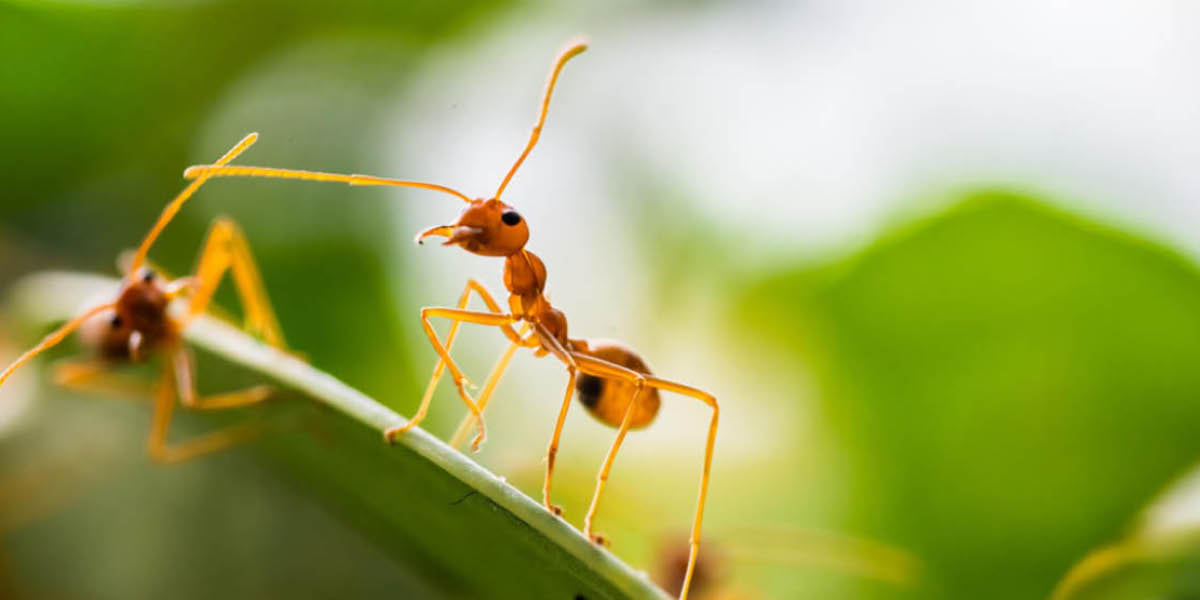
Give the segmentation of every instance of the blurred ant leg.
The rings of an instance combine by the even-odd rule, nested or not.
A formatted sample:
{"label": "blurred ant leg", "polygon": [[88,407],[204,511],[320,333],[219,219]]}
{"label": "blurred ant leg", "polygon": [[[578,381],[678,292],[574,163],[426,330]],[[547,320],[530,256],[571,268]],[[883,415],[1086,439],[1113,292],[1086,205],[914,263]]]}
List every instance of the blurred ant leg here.
{"label": "blurred ant leg", "polygon": [[[537,344],[536,340],[531,336],[521,342],[512,342],[501,355],[490,372],[477,401],[481,414],[485,412],[491,398],[503,375],[506,371],[517,349]],[[463,417],[451,438],[449,443],[451,447],[458,448],[465,440],[473,419],[472,415],[468,414]],[[528,332],[530,326],[526,323],[518,333],[522,334]]]}
{"label": "blurred ant leg", "polygon": [[190,349],[180,346],[170,353],[175,373],[175,384],[179,400],[184,407],[196,410],[220,410],[240,407],[264,401],[272,394],[272,387],[265,385],[254,386],[243,390],[202,397],[197,396],[195,387],[193,358]]}
{"label": "blurred ant leg", "polygon": [[[434,368],[431,379],[425,391],[418,409],[414,415],[408,422],[401,426],[389,429],[385,433],[386,438],[389,442],[417,425],[424,420],[433,395],[437,385],[444,371],[446,361],[439,359]],[[473,279],[468,279],[457,303],[457,309],[465,309],[469,302],[472,290],[477,293],[493,313],[501,314],[500,307],[482,285]],[[453,321],[447,335],[445,345],[447,352],[451,350],[461,323],[460,321]],[[502,331],[516,344],[520,337],[509,325],[501,326]],[[481,411],[485,401],[480,404]],[[485,393],[490,394],[485,387]]]}
{"label": "blurred ant leg", "polygon": [[52,380],[58,385],[70,390],[84,393],[127,398],[143,398],[148,395],[146,386],[137,381],[114,374],[109,363],[96,359],[69,359],[56,363],[52,368]]}
{"label": "blurred ant leg", "polygon": [[469,383],[438,338],[430,322],[430,318],[439,317],[457,321],[501,327],[511,325],[515,320],[512,315],[439,307],[426,307],[421,310],[421,319],[424,330],[435,350],[450,370],[460,397],[467,406],[478,425],[478,433],[472,442],[472,449],[477,451],[480,444],[486,437],[486,426],[477,404],[466,391],[466,387]]}
{"label": "blurred ant leg", "polygon": [[190,353],[182,346],[170,353],[175,372],[165,369],[156,394],[155,407],[148,444],[149,455],[156,461],[166,463],[180,462],[223,449],[254,437],[262,428],[256,424],[240,424],[205,434],[182,443],[168,444],[167,439],[168,429],[174,410],[176,395],[184,406],[201,410],[219,410],[239,407],[260,402],[268,398],[272,390],[267,386],[257,386],[241,391],[211,396],[200,399],[196,397]]}
{"label": "blurred ant leg", "polygon": [[550,493],[552,476],[561,435],[564,426],[565,420],[573,395],[577,373],[575,368],[568,368],[569,377],[561,407],[556,422],[554,431],[547,450],[543,490],[543,505],[553,514],[557,516],[562,514],[561,507],[554,505],[550,502]]}
{"label": "blurred ant leg", "polygon": [[[260,427],[248,425],[235,425],[194,438],[181,443],[169,444],[166,437],[175,411],[175,390],[179,385],[180,374],[164,368],[155,397],[155,407],[150,426],[150,436],[145,445],[153,461],[164,463],[182,462],[217,451],[222,450],[256,436]],[[225,406],[239,406],[264,399],[250,390],[239,396],[234,394],[216,397],[213,399]],[[229,402],[228,398],[235,398],[239,402]],[[176,358],[176,368],[180,364]]]}
{"label": "blurred ant leg", "polygon": [[[137,274],[147,257],[149,250],[167,225],[171,222],[187,200],[207,181],[207,177],[201,177],[194,180],[165,207],[150,231],[144,238],[130,260],[128,267],[128,274]],[[216,161],[215,165],[224,165],[230,162],[254,144],[258,138],[257,133],[251,133],[245,137]]]}
{"label": "blurred ant leg", "polygon": [[231,271],[233,280],[245,312],[245,328],[251,332],[260,335],[268,344],[280,348],[285,346],[284,338],[244,235],[239,227],[229,218],[217,218],[210,228],[193,277],[188,319],[204,313],[208,307],[217,288],[227,270]]}

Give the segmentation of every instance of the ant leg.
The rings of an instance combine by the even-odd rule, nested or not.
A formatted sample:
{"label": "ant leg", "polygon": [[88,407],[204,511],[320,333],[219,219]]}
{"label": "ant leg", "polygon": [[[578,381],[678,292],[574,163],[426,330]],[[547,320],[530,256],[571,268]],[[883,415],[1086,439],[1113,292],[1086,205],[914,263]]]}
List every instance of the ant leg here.
{"label": "ant leg", "polygon": [[[591,504],[585,517],[584,534],[594,542],[602,545],[607,544],[606,537],[593,533],[593,522],[598,506],[598,502],[609,475],[612,465],[631,424],[633,412],[636,402],[630,402],[615,439],[607,454],[597,479],[597,483]],[[622,366],[571,350],[568,354],[577,366],[578,371],[594,376],[625,381],[631,383],[635,386],[634,398],[639,397],[647,376]],[[543,492],[544,499],[548,499],[551,473],[549,460]],[[568,397],[565,401],[560,416],[559,424],[565,417],[565,410],[569,403],[569,395],[573,387],[573,380],[572,387],[568,389]],[[560,433],[556,427],[555,437],[551,443],[552,449],[556,451],[557,437]],[[574,378],[574,368],[572,368],[572,378]]]}
{"label": "ant leg", "polygon": [[189,310],[186,319],[190,319],[206,311],[225,272],[230,270],[245,313],[245,326],[247,330],[262,337],[268,344],[280,348],[285,346],[284,338],[244,235],[238,226],[229,218],[217,218],[209,231],[194,274],[191,281],[191,294]]}
{"label": "ant leg", "polygon": [[577,370],[572,367],[568,367],[569,377],[561,407],[556,422],[553,434],[547,449],[546,460],[546,467],[543,488],[543,505],[553,514],[557,516],[562,514],[561,507],[550,503],[550,497],[551,481],[560,439],[567,413],[571,403],[576,382]]}
{"label": "ant leg", "polygon": [[69,390],[92,394],[127,398],[134,397],[146,397],[148,388],[135,380],[113,374],[110,365],[105,361],[94,359],[84,359],[82,360],[67,360],[56,363],[52,368],[51,378],[56,384]]}
{"label": "ant leg", "polygon": [[[486,436],[486,427],[476,403],[467,391],[468,381],[439,339],[430,322],[432,317],[442,317],[450,320],[502,327],[510,325],[516,320],[512,315],[487,312],[478,312],[452,308],[436,307],[426,307],[421,310],[421,319],[423,328],[432,345],[451,372],[460,397],[478,423],[479,432],[472,442],[472,449],[477,451],[480,444]],[[385,436],[390,442],[392,429],[385,432]]]}
{"label": "ant leg", "polygon": [[[401,426],[387,430],[384,435],[389,442],[417,425],[424,420],[435,390],[445,368],[445,361],[439,358],[416,413],[408,422]],[[500,307],[484,287],[474,279],[468,279],[457,303],[457,309],[465,309],[469,302],[472,290],[477,293],[493,313],[501,314]],[[452,349],[461,321],[453,321],[446,338],[445,346],[447,353]],[[511,326],[507,325],[500,327],[507,337],[519,339],[519,335],[512,331]],[[481,412],[486,402],[486,397],[491,395],[485,384],[484,395],[479,403]]]}
{"label": "ant leg", "polygon": [[201,410],[219,410],[239,407],[264,401],[271,394],[268,386],[258,386],[241,391],[212,396],[201,399],[196,398],[190,352],[181,347],[170,353],[175,372],[165,369],[157,390],[151,430],[148,441],[148,450],[152,459],[164,463],[176,463],[220,450],[251,438],[259,432],[260,428],[257,424],[242,424],[211,432],[185,442],[173,444],[167,443],[167,435],[174,408],[176,394],[184,406]]}
{"label": "ant leg", "polygon": [[[493,367],[486,380],[477,402],[481,413],[485,412],[487,406],[500,380],[507,369],[517,349],[524,347],[532,347],[537,345],[535,340],[531,337],[521,342],[512,342],[501,355]],[[458,448],[465,441],[467,433],[473,420],[472,416],[468,414],[463,417],[450,440],[451,447]],[[523,334],[530,330],[527,323],[519,332]]]}
{"label": "ant leg", "polygon": [[719,419],[719,406],[715,397],[707,392],[678,383],[651,376],[645,380],[648,386],[696,398],[712,408],[712,415],[706,440],[705,452],[695,514],[689,541],[689,554],[688,565],[682,588],[680,599],[686,600],[691,580],[694,572],[700,540],[702,521],[710,477],[711,465]]}
{"label": "ant leg", "polygon": [[[703,515],[711,473],[711,465],[719,419],[719,406],[715,397],[701,390],[675,382],[648,375],[640,374],[600,359],[577,353],[573,353],[581,371],[598,376],[626,380],[636,384],[635,399],[643,385],[696,398],[713,409],[706,440],[705,453],[695,515],[689,540],[689,561],[680,598],[686,600],[698,553]],[[596,541],[603,542],[603,538],[592,533],[592,525],[600,497],[616,454],[628,429],[635,403],[631,402],[622,421],[621,427],[602,468],[591,506],[585,519],[585,534]]]}

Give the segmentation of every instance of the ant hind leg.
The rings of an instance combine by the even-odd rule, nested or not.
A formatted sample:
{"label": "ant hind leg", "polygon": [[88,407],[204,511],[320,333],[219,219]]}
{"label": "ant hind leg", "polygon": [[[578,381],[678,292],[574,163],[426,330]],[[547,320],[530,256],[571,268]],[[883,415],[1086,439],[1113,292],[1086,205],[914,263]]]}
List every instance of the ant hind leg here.
{"label": "ant hind leg", "polygon": [[[710,479],[711,465],[719,419],[719,406],[715,397],[699,389],[653,376],[640,374],[621,366],[580,353],[572,353],[579,366],[581,372],[601,377],[626,380],[638,386],[639,390],[643,385],[691,397],[701,401],[712,409],[712,415],[706,438],[705,451],[694,519],[689,540],[689,560],[680,599],[686,600],[698,553],[703,516]],[[601,470],[591,506],[585,519],[585,534],[597,542],[605,542],[604,538],[592,533],[592,525],[600,497],[616,454],[628,429],[635,403],[631,402],[622,421],[621,427]]]}

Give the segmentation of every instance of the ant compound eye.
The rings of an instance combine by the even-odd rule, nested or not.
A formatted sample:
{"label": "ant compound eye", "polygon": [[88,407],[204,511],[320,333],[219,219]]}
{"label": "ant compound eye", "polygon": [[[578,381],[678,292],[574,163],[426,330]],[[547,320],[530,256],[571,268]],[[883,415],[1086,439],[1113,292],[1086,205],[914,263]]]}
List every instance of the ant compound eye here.
{"label": "ant compound eye", "polygon": [[123,322],[122,318],[118,315],[116,315],[111,318],[110,324],[113,329],[118,329],[122,326]]}
{"label": "ant compound eye", "polygon": [[517,226],[521,221],[521,216],[514,210],[508,210],[501,214],[501,219],[507,226]]}
{"label": "ant compound eye", "polygon": [[156,276],[155,272],[151,269],[147,269],[144,273],[141,280],[145,283],[149,283],[153,282]]}

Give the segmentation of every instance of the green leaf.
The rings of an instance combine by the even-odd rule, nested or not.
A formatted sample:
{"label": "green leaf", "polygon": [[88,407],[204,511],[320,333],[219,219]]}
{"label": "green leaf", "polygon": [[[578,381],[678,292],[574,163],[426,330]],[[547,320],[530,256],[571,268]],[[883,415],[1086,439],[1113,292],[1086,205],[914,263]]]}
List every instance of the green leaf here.
{"label": "green leaf", "polygon": [[[665,594],[642,574],[635,571],[494,474],[420,429],[412,430],[391,447],[383,442],[382,430],[406,422],[401,416],[303,361],[255,341],[224,322],[203,316],[188,327],[184,336],[193,345],[332,410],[304,411],[305,429],[287,428],[262,445],[274,470],[300,485],[304,492],[339,514],[339,518],[388,550],[406,568],[415,567],[433,590],[424,592],[437,597],[548,598],[666,598]],[[82,299],[112,297],[116,287],[113,279],[66,273],[48,273],[30,277],[13,288],[11,303],[20,322],[49,324],[76,314]],[[160,479],[188,466],[159,468]],[[186,546],[192,542],[184,536],[174,544]],[[344,590],[359,589],[348,583]]]}
{"label": "green leaf", "polygon": [[1116,537],[1128,517],[1200,454],[1200,387],[1200,277],[1194,265],[1169,250],[1046,207],[1036,199],[1005,192],[972,193],[945,214],[897,230],[848,259],[821,268],[799,267],[751,287],[741,312],[763,333],[814,363],[820,392],[803,401],[819,402],[850,460],[849,528],[914,550],[924,561],[929,588],[922,597],[987,599],[1046,597],[1066,568],[1087,550]]}

